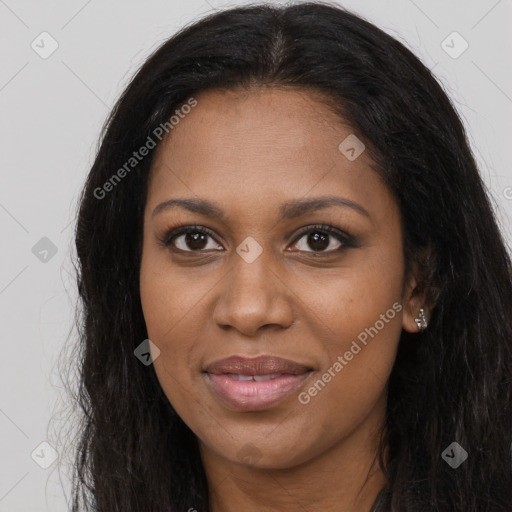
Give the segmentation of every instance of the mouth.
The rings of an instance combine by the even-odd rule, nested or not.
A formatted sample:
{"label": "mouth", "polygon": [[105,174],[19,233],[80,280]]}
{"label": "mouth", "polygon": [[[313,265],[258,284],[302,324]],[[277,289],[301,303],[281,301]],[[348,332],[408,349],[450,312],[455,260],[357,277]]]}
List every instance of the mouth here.
{"label": "mouth", "polygon": [[275,356],[261,356],[254,358],[249,358],[241,356],[231,356],[214,362],[207,365],[204,370],[210,374],[234,374],[246,376],[260,376],[272,374],[290,374],[295,375],[302,374],[312,369],[311,367],[291,360]]}
{"label": "mouth", "polygon": [[261,376],[249,375],[221,374],[206,374],[210,389],[227,404],[239,410],[248,411],[253,411],[266,409],[278,403],[298,389],[309,376],[313,372],[309,371],[302,374],[295,375],[291,374],[274,374]]}
{"label": "mouth", "polygon": [[290,360],[269,356],[262,356],[252,359],[236,356],[217,361],[207,366],[204,372],[208,387],[212,393],[226,404],[238,410],[247,411],[254,411],[266,409],[280,402],[299,388],[314,370],[310,367]]}

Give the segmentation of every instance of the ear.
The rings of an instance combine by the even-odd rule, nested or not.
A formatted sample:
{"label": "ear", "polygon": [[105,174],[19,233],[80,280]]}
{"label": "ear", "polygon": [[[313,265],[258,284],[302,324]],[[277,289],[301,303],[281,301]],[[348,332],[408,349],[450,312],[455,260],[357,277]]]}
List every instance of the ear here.
{"label": "ear", "polygon": [[424,298],[418,291],[418,285],[419,279],[417,273],[417,264],[416,264],[410,274],[406,282],[403,295],[403,305],[402,328],[409,333],[419,332],[419,328],[415,321],[418,316],[420,308],[423,307],[425,311],[425,315],[428,323],[430,310],[424,305]]}
{"label": "ear", "polygon": [[428,323],[433,308],[437,300],[437,290],[433,287],[431,282],[434,272],[435,259],[430,247],[426,247],[417,254],[415,261],[412,262],[410,270],[405,283],[402,300],[403,307],[402,326],[404,330],[410,333],[415,333],[421,331],[414,320],[419,317],[420,308],[424,309],[427,322]]}

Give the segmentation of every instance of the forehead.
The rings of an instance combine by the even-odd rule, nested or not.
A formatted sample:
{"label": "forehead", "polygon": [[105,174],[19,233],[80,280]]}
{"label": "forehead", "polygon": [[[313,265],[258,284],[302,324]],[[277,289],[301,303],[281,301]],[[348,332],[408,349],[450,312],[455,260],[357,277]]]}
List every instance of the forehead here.
{"label": "forehead", "polygon": [[373,162],[365,151],[353,161],[339,147],[349,137],[354,137],[352,128],[318,99],[317,95],[301,90],[265,88],[248,91],[209,91],[196,95],[197,104],[188,114],[184,115],[160,145],[153,164],[148,192],[148,206],[173,197],[206,197],[240,210],[246,208],[259,209],[273,206],[282,200],[314,195],[338,194],[360,202],[371,203],[376,208],[390,208],[390,194],[377,172],[372,168]]}

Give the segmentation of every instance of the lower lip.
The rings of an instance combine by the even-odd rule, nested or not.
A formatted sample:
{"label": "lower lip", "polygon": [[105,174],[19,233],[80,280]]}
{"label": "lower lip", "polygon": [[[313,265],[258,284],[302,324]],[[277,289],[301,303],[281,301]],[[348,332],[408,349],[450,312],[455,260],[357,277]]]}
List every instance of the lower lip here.
{"label": "lower lip", "polygon": [[218,375],[206,373],[207,380],[215,393],[228,404],[238,409],[248,411],[265,409],[279,402],[299,388],[309,375],[311,371],[298,375],[284,375],[278,378],[265,381],[241,381],[233,379],[227,374]]}

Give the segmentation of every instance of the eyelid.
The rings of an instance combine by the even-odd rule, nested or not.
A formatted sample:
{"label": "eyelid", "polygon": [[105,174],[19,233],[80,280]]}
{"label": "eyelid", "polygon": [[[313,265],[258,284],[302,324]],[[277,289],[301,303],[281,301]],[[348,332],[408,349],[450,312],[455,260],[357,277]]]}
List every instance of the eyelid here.
{"label": "eyelid", "polygon": [[[348,245],[353,242],[353,237],[347,233],[340,229],[330,224],[316,224],[312,225],[306,226],[300,229],[292,243],[296,243],[304,234],[311,232],[318,231],[323,232],[336,237],[339,241],[346,245]],[[334,251],[326,251],[329,252],[336,252]]]}
{"label": "eyelid", "polygon": [[[198,225],[181,225],[176,227],[167,229],[162,237],[158,237],[158,240],[166,247],[170,246],[172,240],[177,237],[190,232],[197,232],[206,234],[212,238],[217,244],[222,245],[217,240],[215,233],[210,229],[204,226]],[[180,251],[183,252],[205,252],[203,251]]]}
{"label": "eyelid", "polygon": [[[317,224],[305,226],[299,230],[291,243],[292,246],[306,234],[317,231],[323,232],[336,238],[342,245],[340,248],[328,251],[301,251],[318,255],[325,254],[331,254],[336,253],[346,247],[355,247],[356,244],[353,236],[338,228],[328,223],[326,224]],[[172,240],[180,236],[191,232],[195,233],[197,232],[205,234],[211,237],[217,244],[222,245],[217,239],[215,233],[210,229],[204,226],[198,225],[182,225],[174,228],[169,228],[162,237],[157,237],[160,243],[167,248],[172,245]],[[204,250],[186,251],[173,247],[173,250],[182,253],[197,253],[208,252]]]}

